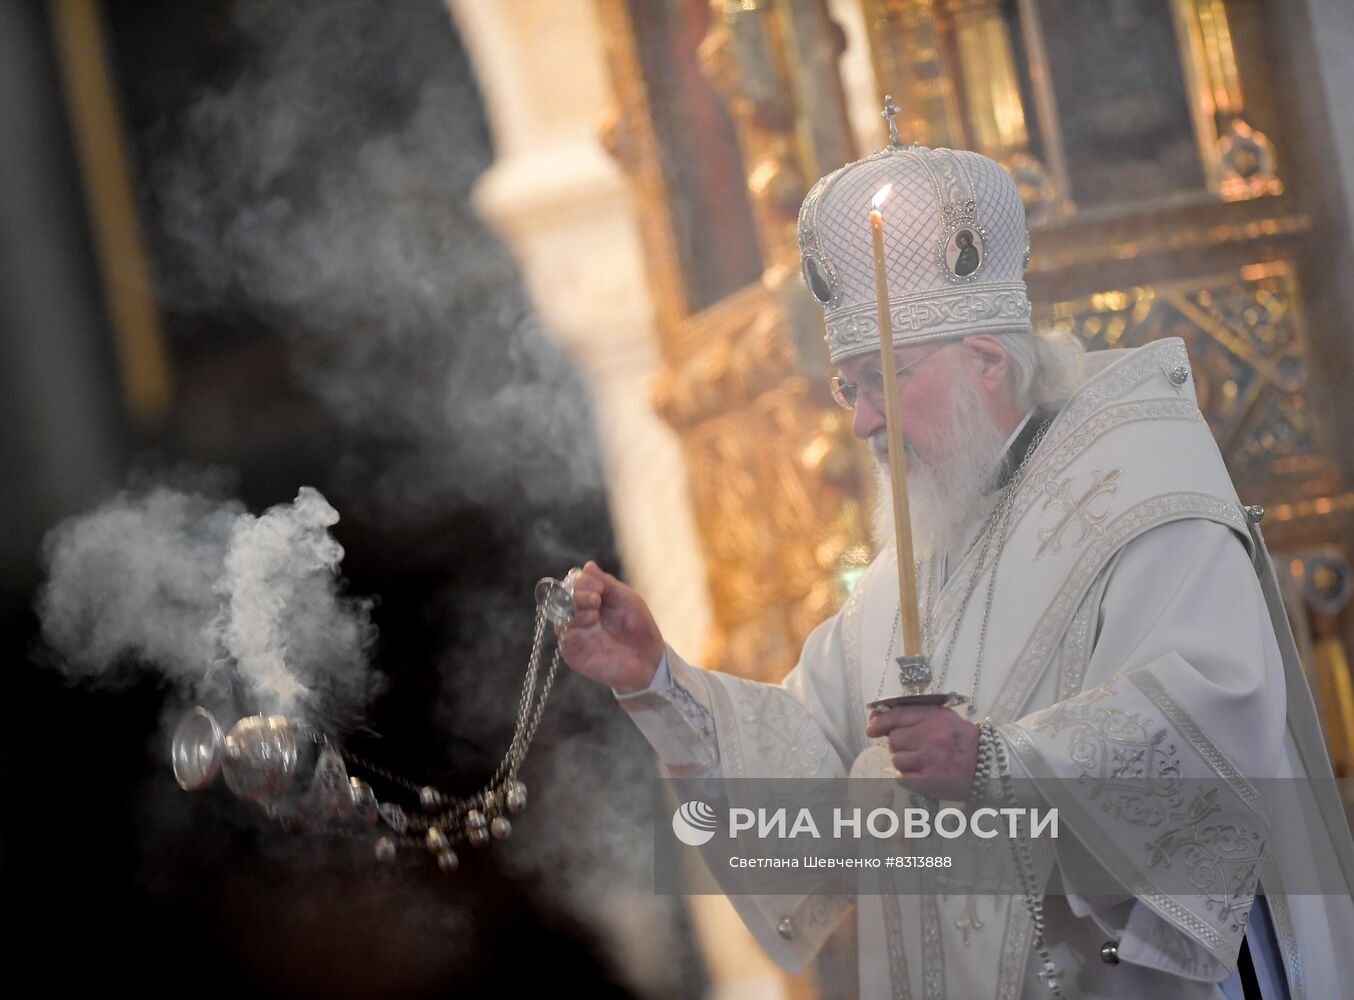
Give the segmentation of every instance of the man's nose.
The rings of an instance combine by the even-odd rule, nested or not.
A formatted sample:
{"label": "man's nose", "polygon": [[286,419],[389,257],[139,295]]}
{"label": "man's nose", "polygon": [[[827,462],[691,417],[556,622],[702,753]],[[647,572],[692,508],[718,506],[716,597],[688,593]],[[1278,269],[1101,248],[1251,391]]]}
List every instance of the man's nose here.
{"label": "man's nose", "polygon": [[863,440],[867,440],[880,429],[887,424],[882,409],[866,393],[859,393],[854,412],[852,429],[855,436]]}

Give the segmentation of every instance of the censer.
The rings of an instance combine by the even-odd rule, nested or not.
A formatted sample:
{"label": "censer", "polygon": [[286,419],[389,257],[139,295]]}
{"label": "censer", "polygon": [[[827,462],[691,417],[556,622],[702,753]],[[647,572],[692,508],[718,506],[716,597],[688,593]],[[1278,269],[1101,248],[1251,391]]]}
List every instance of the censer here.
{"label": "censer", "polygon": [[[562,661],[558,646],[542,679],[541,670],[547,625],[564,628],[574,619],[573,583],[577,568],[560,581],[547,577],[537,582],[533,644],[523,684],[514,732],[504,757],[483,788],[468,797],[455,798],[434,787],[409,781],[353,754],[319,728],[281,715],[252,715],[239,719],[226,733],[207,709],[195,706],[177,725],[171,744],[171,762],[178,784],[189,792],[206,788],[221,774],[230,791],[288,827],[304,829],[377,830],[373,847],[377,860],[391,861],[401,848],[431,852],[442,872],[453,872],[460,863],[454,847],[464,842],[478,848],[511,835],[510,816],[520,814],[527,802],[527,790],[519,775]],[[414,800],[407,807],[392,799],[379,799],[369,781],[349,774],[350,769],[364,772]]]}

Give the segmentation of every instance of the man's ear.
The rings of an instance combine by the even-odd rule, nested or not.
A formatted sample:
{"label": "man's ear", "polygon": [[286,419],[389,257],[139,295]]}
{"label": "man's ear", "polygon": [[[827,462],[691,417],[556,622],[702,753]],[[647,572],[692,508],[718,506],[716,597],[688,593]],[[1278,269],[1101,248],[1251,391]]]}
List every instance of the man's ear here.
{"label": "man's ear", "polygon": [[974,335],[963,338],[963,342],[968,361],[975,369],[983,386],[989,391],[994,391],[1005,379],[1010,367],[1010,353],[1000,338],[990,335]]}

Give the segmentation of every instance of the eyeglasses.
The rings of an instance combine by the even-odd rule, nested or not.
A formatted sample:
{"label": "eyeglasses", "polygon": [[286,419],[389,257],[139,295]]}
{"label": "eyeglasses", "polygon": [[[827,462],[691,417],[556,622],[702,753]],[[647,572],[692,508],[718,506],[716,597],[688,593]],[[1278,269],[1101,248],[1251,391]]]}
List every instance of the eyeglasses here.
{"label": "eyeglasses", "polygon": [[[835,402],[843,409],[850,411],[855,409],[859,396],[863,395],[878,408],[882,407],[884,392],[883,375],[881,370],[877,368],[868,372],[857,382],[851,382],[838,375],[830,379],[831,394]],[[900,378],[909,370],[952,344],[944,344],[930,351],[924,355],[896,369],[896,376]]]}

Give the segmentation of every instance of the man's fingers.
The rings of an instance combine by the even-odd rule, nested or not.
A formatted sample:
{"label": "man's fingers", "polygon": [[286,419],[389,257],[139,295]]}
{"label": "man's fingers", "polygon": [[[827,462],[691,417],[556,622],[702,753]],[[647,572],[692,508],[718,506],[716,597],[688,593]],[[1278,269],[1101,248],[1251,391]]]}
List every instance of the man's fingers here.
{"label": "man's fingers", "polygon": [[581,595],[589,594],[600,595],[605,588],[604,578],[598,573],[584,573],[575,577],[572,586],[572,590],[576,602]]}
{"label": "man's fingers", "polygon": [[897,728],[917,726],[934,717],[935,711],[950,711],[936,706],[925,706],[905,705],[895,707],[873,715],[867,723],[866,734],[872,737],[882,736]]}
{"label": "man's fingers", "polygon": [[603,570],[594,561],[588,561],[573,580],[573,593],[576,606],[581,607],[589,606],[592,598],[596,597],[596,606],[600,606],[608,589],[626,586],[619,578]]}
{"label": "man's fingers", "polygon": [[888,712],[874,712],[868,718],[865,732],[868,737],[879,737],[890,730],[886,723]]}
{"label": "man's fingers", "polygon": [[902,775],[918,775],[924,773],[926,765],[926,753],[922,750],[910,750],[893,753],[892,758],[895,769]]}
{"label": "man's fingers", "polygon": [[915,727],[902,727],[889,731],[888,736],[889,749],[894,752],[903,751],[913,751],[920,750],[924,745],[924,741],[920,737]]}
{"label": "man's fingers", "polygon": [[554,625],[554,631],[557,641],[563,643],[568,636],[598,625],[600,621],[599,603],[591,607],[581,607],[576,605],[574,617],[567,625]]}
{"label": "man's fingers", "polygon": [[574,595],[575,608],[579,611],[586,609],[599,609],[602,603],[602,593],[588,589],[580,590],[575,586]]}
{"label": "man's fingers", "polygon": [[574,617],[570,623],[569,627],[581,629],[590,627],[598,623],[600,619],[599,612],[595,606],[591,608],[581,608],[577,609]]}

